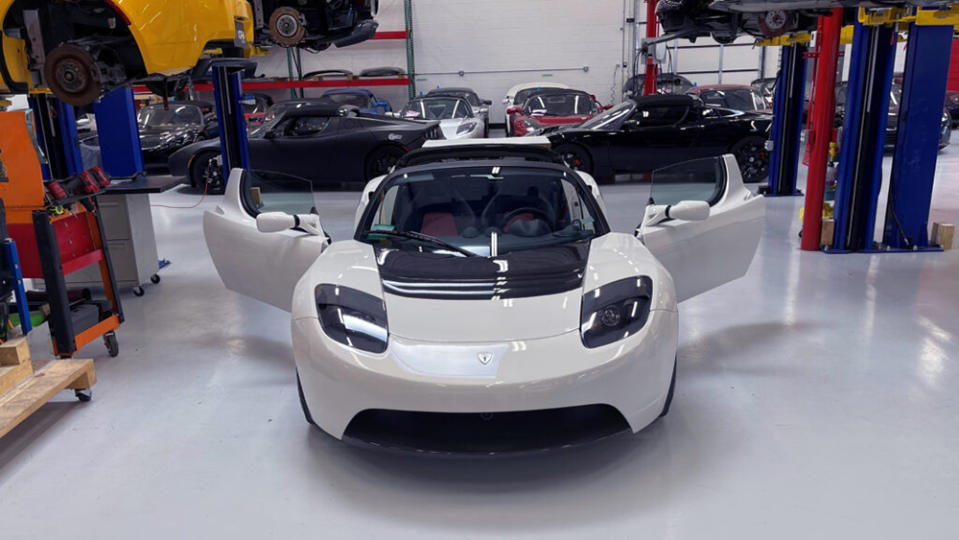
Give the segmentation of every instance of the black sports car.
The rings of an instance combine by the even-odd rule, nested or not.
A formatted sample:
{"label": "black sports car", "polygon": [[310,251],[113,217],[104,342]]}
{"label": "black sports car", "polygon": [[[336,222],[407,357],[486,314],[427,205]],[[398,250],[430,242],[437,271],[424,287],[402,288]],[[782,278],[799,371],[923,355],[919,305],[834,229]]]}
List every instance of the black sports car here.
{"label": "black sports car", "polygon": [[706,107],[699,99],[686,95],[653,95],[630,99],[577,126],[542,131],[549,138],[555,151],[571,166],[591,174],[601,181],[609,181],[617,173],[647,173],[659,168],[686,160],[732,153],[737,157],[745,182],[759,182],[768,175],[769,156],[764,147],[772,122],[772,116],[722,108]]}
{"label": "black sports car", "polygon": [[185,146],[198,141],[218,136],[218,128],[213,103],[199,101],[177,101],[165,106],[161,104],[152,104],[141,109],[138,114],[139,136],[144,162],[148,169],[166,168],[170,156],[176,151]]}
{"label": "black sports car", "polygon": [[951,127],[954,128],[959,127],[959,92],[955,91],[947,91],[946,95],[945,106],[949,113],[951,120]]}
{"label": "black sports car", "polygon": [[[329,187],[360,183],[386,173],[400,157],[410,150],[421,147],[426,140],[444,138],[438,122],[416,122],[362,113],[333,104],[315,104],[286,109],[249,134],[249,153],[252,168],[274,171],[310,180],[316,184]],[[175,176],[186,176],[193,186],[212,192],[219,192],[226,186],[219,167],[220,144],[218,138],[185,147],[170,157],[170,173]]]}

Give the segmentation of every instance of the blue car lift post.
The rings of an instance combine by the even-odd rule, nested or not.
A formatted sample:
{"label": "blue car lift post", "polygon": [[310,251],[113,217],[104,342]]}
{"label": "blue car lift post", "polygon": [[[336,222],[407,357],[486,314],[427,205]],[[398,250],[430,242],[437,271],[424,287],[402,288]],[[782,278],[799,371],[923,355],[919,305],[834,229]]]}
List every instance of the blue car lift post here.
{"label": "blue car lift post", "polygon": [[[932,25],[924,24],[924,15],[935,10],[918,10],[917,20],[910,23],[903,80],[902,102],[900,106],[898,134],[892,168],[881,249],[888,251],[942,251],[941,246],[930,244],[928,236],[928,221],[940,138],[943,129],[952,129],[948,125],[943,128],[942,121],[943,110],[942,103],[946,90],[950,61],[949,54],[942,52],[951,50],[954,26],[939,18],[930,18]],[[951,24],[956,22],[954,15]]]}
{"label": "blue car lift post", "polygon": [[112,90],[93,105],[97,122],[99,143],[103,168],[111,177],[132,178],[145,173],[145,166],[141,148],[137,116],[132,89],[128,86]]}
{"label": "blue car lift post", "polygon": [[844,121],[841,142],[835,206],[835,235],[828,252],[873,251],[873,234],[882,176],[882,163],[887,124],[887,117],[895,56],[897,34],[891,25],[867,25],[857,22],[854,29]]}
{"label": "blue car lift post", "polygon": [[[942,247],[929,244],[927,227],[942,118],[949,58],[943,51],[951,47],[952,27],[957,21],[955,13],[930,10],[888,10],[874,16],[862,9],[854,31],[846,114],[841,148],[835,211],[836,234],[828,251],[834,253],[857,251],[866,252],[939,251]],[[909,22],[909,38],[891,179],[881,244],[873,241],[882,177],[881,163],[885,144],[887,116],[897,37],[896,23]]]}
{"label": "blue car lift post", "polygon": [[798,170],[804,102],[807,43],[809,39],[807,34],[799,38],[802,41],[785,44],[781,48],[780,65],[773,99],[774,113],[772,128],[772,140],[768,185],[760,189],[760,193],[769,196],[793,196],[802,194],[796,188],[796,179]]}
{"label": "blue car lift post", "polygon": [[219,128],[223,179],[222,185],[224,189],[233,168],[249,169],[250,164],[245,116],[241,103],[243,98],[242,85],[243,73],[256,64],[248,60],[230,59],[216,59],[212,63],[215,103]]}
{"label": "blue car lift post", "polygon": [[32,110],[39,143],[47,158],[47,163],[41,165],[44,179],[63,179],[78,174],[84,170],[76,128],[76,120],[73,106],[65,104],[48,94],[33,94],[27,99]]}

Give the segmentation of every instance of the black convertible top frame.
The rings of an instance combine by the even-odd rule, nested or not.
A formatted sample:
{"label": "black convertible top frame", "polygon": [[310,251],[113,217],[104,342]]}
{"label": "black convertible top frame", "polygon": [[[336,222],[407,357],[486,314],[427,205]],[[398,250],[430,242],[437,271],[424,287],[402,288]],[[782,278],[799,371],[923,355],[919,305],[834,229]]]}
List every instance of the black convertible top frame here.
{"label": "black convertible top frame", "polygon": [[404,155],[397,161],[394,170],[427,164],[448,161],[513,158],[518,158],[530,161],[564,164],[562,158],[550,149],[542,146],[493,143],[484,144],[480,143],[475,145],[446,146],[416,149]]}

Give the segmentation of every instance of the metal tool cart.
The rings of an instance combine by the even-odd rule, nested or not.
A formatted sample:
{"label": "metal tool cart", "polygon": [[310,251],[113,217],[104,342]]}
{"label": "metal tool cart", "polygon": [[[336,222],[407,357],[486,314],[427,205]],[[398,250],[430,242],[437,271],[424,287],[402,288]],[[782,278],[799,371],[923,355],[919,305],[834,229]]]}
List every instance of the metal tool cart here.
{"label": "metal tool cart", "polygon": [[[104,236],[110,251],[116,276],[116,285],[120,288],[131,288],[137,297],[146,294],[142,286],[149,282],[156,284],[161,281],[157,271],[161,268],[155,239],[149,195],[165,192],[181,184],[183,180],[170,177],[145,177],[141,175],[130,181],[112,183],[98,199],[98,205],[102,219]],[[67,282],[68,287],[95,287],[101,285],[100,275],[93,267],[68,275]]]}

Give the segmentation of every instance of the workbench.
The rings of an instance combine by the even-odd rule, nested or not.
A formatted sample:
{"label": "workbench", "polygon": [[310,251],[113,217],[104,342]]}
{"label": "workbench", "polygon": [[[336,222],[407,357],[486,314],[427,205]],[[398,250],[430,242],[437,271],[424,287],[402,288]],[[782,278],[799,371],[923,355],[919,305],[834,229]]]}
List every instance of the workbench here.
{"label": "workbench", "polygon": [[[149,282],[158,283],[160,263],[156,243],[149,195],[162,193],[181,185],[184,179],[167,176],[146,176],[140,175],[131,180],[114,179],[114,183],[106,189],[104,194],[98,197],[104,231],[114,270],[118,287],[131,288],[138,297],[144,294],[143,285]],[[95,267],[68,275],[67,287],[75,288],[103,286]]]}

